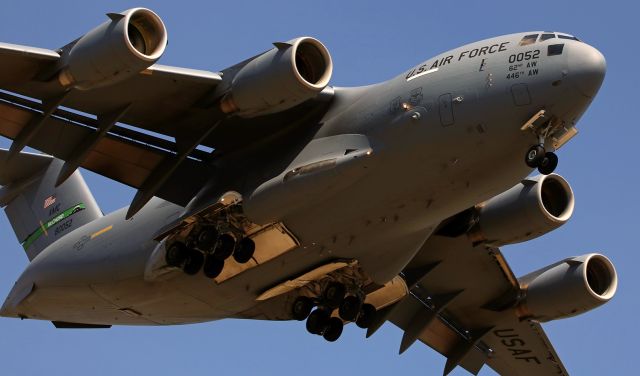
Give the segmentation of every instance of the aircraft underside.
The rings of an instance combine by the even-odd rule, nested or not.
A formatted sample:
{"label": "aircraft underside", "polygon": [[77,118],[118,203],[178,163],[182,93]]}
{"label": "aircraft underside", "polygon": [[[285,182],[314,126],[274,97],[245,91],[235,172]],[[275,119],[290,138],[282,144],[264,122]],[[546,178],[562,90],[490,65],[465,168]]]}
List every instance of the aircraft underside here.
{"label": "aircraft underside", "polygon": [[[110,20],[57,51],[0,43],[0,135],[14,140],[9,150],[0,150],[0,201],[30,261],[0,310],[2,316],[52,321],[58,328],[101,328],[116,325],[159,325],[192,323],[228,318],[304,321],[307,331],[331,342],[338,340],[345,324],[355,323],[371,336],[388,320],[403,330],[401,354],[419,340],[448,358],[444,374],[459,366],[476,375],[485,363],[501,374],[533,375],[568,374],[539,323],[581,314],[611,300],[618,286],[615,268],[605,256],[593,253],[571,257],[526,275],[515,277],[499,247],[536,238],[562,226],[572,217],[575,201],[569,182],[553,172],[559,163],[557,151],[577,134],[576,124],[597,93],[605,73],[605,60],[596,49],[567,34],[549,32],[517,33],[480,41],[445,52],[386,82],[362,88],[329,87],[333,66],[329,50],[318,40],[307,36],[273,44],[274,48],[218,73],[157,65],[168,41],[162,20],[149,9],[136,8],[108,15]],[[80,166],[137,189],[131,205],[104,216],[79,172]],[[47,154],[24,153],[27,146]]]}

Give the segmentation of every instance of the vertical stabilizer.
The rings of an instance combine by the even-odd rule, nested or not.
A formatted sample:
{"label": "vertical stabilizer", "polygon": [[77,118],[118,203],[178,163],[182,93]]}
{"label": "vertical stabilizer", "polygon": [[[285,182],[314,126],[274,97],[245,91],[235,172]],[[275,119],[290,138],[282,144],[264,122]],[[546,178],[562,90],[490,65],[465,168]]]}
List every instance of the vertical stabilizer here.
{"label": "vertical stabilizer", "polygon": [[8,151],[0,148],[0,206],[5,206],[5,212],[30,261],[49,245],[77,228],[102,216],[101,212],[79,171],[74,172],[66,181],[56,188],[55,184],[64,162],[46,155],[26,153],[20,153],[7,159]]}

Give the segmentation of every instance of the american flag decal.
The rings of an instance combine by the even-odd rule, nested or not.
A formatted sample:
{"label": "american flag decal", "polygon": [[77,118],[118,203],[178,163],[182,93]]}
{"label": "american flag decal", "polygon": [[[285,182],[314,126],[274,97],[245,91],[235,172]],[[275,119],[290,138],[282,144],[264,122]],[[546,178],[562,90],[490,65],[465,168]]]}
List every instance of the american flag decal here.
{"label": "american flag decal", "polygon": [[52,196],[47,197],[44,201],[44,207],[45,209],[54,204],[56,200],[55,196],[52,195]]}

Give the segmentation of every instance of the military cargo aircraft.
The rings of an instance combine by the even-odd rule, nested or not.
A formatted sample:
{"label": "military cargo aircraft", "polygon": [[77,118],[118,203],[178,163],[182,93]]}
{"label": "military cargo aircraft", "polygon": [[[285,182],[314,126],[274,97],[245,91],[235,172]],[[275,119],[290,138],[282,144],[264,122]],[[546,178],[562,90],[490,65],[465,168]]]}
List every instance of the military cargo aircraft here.
{"label": "military cargo aircraft", "polygon": [[[571,257],[519,278],[515,276],[498,247],[532,239],[561,227],[574,213],[574,196],[568,181],[553,172],[558,162],[556,151],[577,134],[576,124],[598,92],[606,71],[603,54],[572,35],[556,32],[521,32],[472,43],[438,55],[385,82],[365,87],[346,88],[329,86],[333,67],[330,53],[319,40],[307,36],[275,43],[271,49],[219,72],[156,65],[168,41],[163,21],[150,9],[136,8],[108,15],[107,21],[69,44],[53,50],[0,43],[0,134],[14,141],[8,150],[0,150],[0,201],[30,261],[1,307],[2,316],[52,321],[57,328],[104,328],[113,325],[164,325],[202,322],[227,318],[304,321],[308,332],[336,342],[345,324],[354,323],[371,336],[388,320],[404,330],[400,353],[419,340],[447,358],[444,375],[459,366],[476,375],[485,364],[503,375],[557,375],[568,374],[539,323],[580,314],[608,302],[617,291],[617,273],[607,257],[594,253]],[[104,215],[78,171],[80,166],[138,190],[130,206]],[[27,146],[44,154],[24,151]]]}

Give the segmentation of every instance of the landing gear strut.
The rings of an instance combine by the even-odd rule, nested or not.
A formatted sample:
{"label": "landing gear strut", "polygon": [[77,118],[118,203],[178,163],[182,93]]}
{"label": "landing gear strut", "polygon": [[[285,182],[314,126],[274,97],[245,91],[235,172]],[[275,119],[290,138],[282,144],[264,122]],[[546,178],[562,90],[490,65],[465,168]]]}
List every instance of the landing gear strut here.
{"label": "landing gear strut", "polygon": [[554,171],[558,164],[558,158],[556,154],[552,152],[546,152],[544,146],[540,145],[533,145],[527,152],[525,156],[525,162],[529,167],[533,168],[537,168],[540,173],[545,175],[549,175]]}

